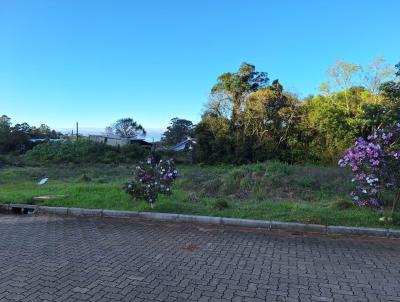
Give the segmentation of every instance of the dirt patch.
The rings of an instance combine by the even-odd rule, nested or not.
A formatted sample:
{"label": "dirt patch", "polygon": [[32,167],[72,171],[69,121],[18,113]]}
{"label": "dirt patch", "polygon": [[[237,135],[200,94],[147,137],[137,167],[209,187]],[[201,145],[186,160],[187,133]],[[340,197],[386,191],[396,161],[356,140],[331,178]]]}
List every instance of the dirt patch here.
{"label": "dirt patch", "polygon": [[188,244],[183,246],[182,245],[181,250],[189,251],[190,252],[194,252],[194,251],[199,249],[199,247],[193,244]]}

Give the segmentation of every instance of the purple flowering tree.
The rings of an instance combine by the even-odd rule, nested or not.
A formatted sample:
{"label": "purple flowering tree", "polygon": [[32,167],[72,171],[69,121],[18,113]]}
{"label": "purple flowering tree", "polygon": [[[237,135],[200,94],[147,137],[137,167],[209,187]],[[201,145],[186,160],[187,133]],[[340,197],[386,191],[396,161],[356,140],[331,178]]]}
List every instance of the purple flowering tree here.
{"label": "purple flowering tree", "polygon": [[176,168],[172,159],[156,161],[150,156],[146,161],[138,163],[134,170],[134,177],[124,186],[124,190],[129,194],[136,199],[146,199],[152,207],[153,207],[158,198],[159,194],[171,194],[171,186],[178,175]]}
{"label": "purple flowering tree", "polygon": [[395,126],[379,130],[371,135],[367,139],[359,138],[355,141],[355,146],[347,150],[343,158],[339,160],[339,166],[351,168],[353,175],[352,181],[356,183],[355,190],[350,193],[354,201],[360,206],[368,206],[377,208],[383,213],[385,204],[387,204],[384,200],[384,196],[390,196],[391,208],[392,217],[396,206],[400,201],[400,123]]}

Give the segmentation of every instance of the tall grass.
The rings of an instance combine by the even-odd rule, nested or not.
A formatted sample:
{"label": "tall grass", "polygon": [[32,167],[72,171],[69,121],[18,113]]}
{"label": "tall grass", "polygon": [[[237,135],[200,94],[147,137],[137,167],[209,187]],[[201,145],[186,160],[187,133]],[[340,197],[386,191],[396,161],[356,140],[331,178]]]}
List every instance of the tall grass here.
{"label": "tall grass", "polygon": [[200,192],[206,196],[221,197],[223,196],[238,200],[252,198],[250,199],[261,200],[268,198],[280,199],[297,201],[301,200],[312,201],[319,201],[325,198],[348,199],[347,193],[352,189],[352,184],[349,182],[350,176],[347,171],[334,167],[320,167],[293,165],[275,161],[239,166],[223,166],[204,168],[197,166],[181,169],[184,176],[179,181],[181,188],[188,191]]}
{"label": "tall grass", "polygon": [[[133,168],[131,164],[59,164],[19,167],[0,167],[0,203],[19,202],[31,203],[37,196],[48,195],[61,196],[41,203],[44,205],[127,210],[168,212],[230,217],[275,220],[333,225],[374,226],[400,227],[400,214],[398,210],[392,223],[385,225],[379,222],[379,214],[375,209],[359,208],[353,204],[347,193],[351,190],[350,174],[346,171],[333,167],[321,167],[302,165],[290,165],[278,162],[268,162],[255,164],[238,166],[229,165],[211,166],[190,165],[178,166],[180,176],[173,188],[173,193],[168,196],[161,196],[153,210],[145,201],[135,201],[122,190],[122,186],[129,178]],[[44,176],[49,177],[49,182],[42,187],[36,183]]]}

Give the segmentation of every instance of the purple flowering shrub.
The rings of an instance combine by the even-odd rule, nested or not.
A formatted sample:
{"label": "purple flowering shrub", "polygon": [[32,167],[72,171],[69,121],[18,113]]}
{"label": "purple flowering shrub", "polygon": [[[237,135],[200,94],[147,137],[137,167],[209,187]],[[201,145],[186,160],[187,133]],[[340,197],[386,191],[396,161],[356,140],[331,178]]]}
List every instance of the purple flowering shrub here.
{"label": "purple flowering shrub", "polygon": [[177,170],[175,169],[174,162],[172,159],[156,161],[151,156],[145,161],[140,162],[134,169],[134,177],[124,186],[124,190],[129,194],[136,199],[144,199],[148,201],[151,206],[153,206],[157,200],[159,194],[171,194],[171,187],[178,174]]}
{"label": "purple flowering shrub", "polygon": [[388,192],[394,192],[395,196],[391,198],[392,208],[391,214],[393,215],[396,205],[400,200],[400,123],[395,126],[379,130],[366,138],[358,138],[355,143],[355,146],[347,150],[343,158],[339,160],[339,166],[344,167],[350,167],[353,174],[353,180],[356,184],[355,190],[350,193],[354,201],[360,206],[367,206],[379,209],[383,214],[385,202],[382,197]]}

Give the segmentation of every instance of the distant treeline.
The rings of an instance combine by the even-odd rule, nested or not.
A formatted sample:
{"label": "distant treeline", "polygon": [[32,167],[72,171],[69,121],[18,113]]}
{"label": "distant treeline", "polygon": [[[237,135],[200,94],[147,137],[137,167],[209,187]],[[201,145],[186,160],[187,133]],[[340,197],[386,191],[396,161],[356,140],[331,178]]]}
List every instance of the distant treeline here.
{"label": "distant treeline", "polygon": [[10,152],[23,153],[34,145],[30,140],[33,139],[55,139],[63,137],[62,133],[53,130],[48,126],[42,123],[39,127],[31,126],[27,123],[15,124],[14,126],[11,121],[11,118],[3,114],[0,118],[0,153],[8,153]]}
{"label": "distant treeline", "polygon": [[[300,162],[320,162],[331,163],[337,161],[354,142],[357,137],[365,137],[377,130],[400,122],[400,63],[393,67],[386,64],[383,58],[377,58],[367,67],[339,61],[327,71],[331,79],[320,86],[320,94],[313,96],[309,96],[302,100],[294,94],[284,89],[279,80],[270,81],[267,73],[258,71],[252,64],[243,63],[237,72],[223,73],[212,88],[209,99],[200,122],[196,125],[185,119],[173,118],[160,143],[165,146],[172,146],[190,137],[196,138],[194,148],[189,150],[191,161],[210,163],[246,163],[270,160],[279,160],[291,163]],[[116,148],[91,142],[72,142],[68,140],[64,143],[41,144],[35,147],[25,156],[44,162],[63,162],[98,161],[109,162],[133,160],[146,156],[148,152],[139,147]],[[48,126],[32,127],[25,123],[12,125],[10,118],[4,115],[0,119],[0,153],[23,153],[32,147],[30,138],[62,138],[62,134],[50,129]],[[106,129],[107,133],[124,137],[135,137],[145,135],[145,129],[130,117],[119,120]]]}
{"label": "distant treeline", "polygon": [[367,67],[339,61],[329,69],[330,82],[322,84],[318,95],[300,100],[296,95],[285,90],[280,81],[274,80],[271,84],[266,72],[257,72],[254,66],[244,62],[236,73],[225,73],[220,76],[211,91],[210,98],[200,122],[196,125],[195,134],[197,140],[196,157],[198,161],[213,163],[225,162],[244,163],[277,159],[288,162],[316,161],[321,162],[334,162],[352,145],[357,137],[364,137],[378,129],[400,122],[400,63],[393,68],[387,65],[382,58],[377,58]]}

